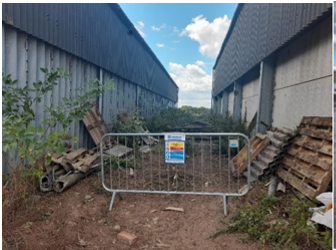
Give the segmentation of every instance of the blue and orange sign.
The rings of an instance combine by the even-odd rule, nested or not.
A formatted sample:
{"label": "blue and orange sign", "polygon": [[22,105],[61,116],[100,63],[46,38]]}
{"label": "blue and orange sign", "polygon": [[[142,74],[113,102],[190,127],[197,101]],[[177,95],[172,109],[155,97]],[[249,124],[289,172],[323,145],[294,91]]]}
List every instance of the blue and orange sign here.
{"label": "blue and orange sign", "polygon": [[181,134],[183,135],[171,134],[173,135],[165,135],[165,163],[168,164],[185,164],[185,135]]}

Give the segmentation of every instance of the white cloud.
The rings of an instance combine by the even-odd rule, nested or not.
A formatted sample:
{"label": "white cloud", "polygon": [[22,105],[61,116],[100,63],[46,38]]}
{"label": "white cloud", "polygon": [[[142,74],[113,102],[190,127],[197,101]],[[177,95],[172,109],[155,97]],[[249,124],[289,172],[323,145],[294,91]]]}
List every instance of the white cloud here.
{"label": "white cloud", "polygon": [[146,36],[146,34],[142,31],[145,26],[145,25],[142,21],[138,21],[137,24],[134,25],[137,30],[142,37],[145,38]]}
{"label": "white cloud", "polygon": [[199,107],[201,106],[210,108],[211,102],[211,90],[212,84],[211,75],[209,75],[201,68],[195,64],[189,64],[185,66],[176,63],[170,62],[169,65],[169,71],[170,75],[175,82],[179,88],[179,106],[187,105]]}
{"label": "white cloud", "polygon": [[196,66],[197,65],[201,67],[205,67],[206,63],[205,65],[205,62],[197,60],[196,62]]}
{"label": "white cloud", "polygon": [[159,48],[164,48],[165,46],[165,44],[156,43],[158,44],[155,45]]}
{"label": "white cloud", "polygon": [[160,28],[153,26],[151,26],[151,29],[154,31],[160,31]]}
{"label": "white cloud", "polygon": [[189,92],[179,92],[178,107],[186,106],[185,105],[189,106],[198,107],[202,107],[211,108],[211,92],[197,92],[193,91]]}
{"label": "white cloud", "polygon": [[177,29],[179,28],[175,26],[174,28],[173,26],[173,33],[175,33],[180,34],[181,33],[179,29]]}
{"label": "white cloud", "polygon": [[231,22],[227,15],[214,19],[213,22],[209,22],[202,14],[192,19],[192,23],[186,26],[184,30],[182,31],[181,35],[187,36],[193,40],[197,41],[200,44],[199,51],[201,54],[210,58],[216,58],[218,54],[222,44],[225,36],[229,28]]}
{"label": "white cloud", "polygon": [[160,30],[166,28],[166,24],[164,23],[159,27],[157,27],[153,25],[152,27],[151,25],[151,28],[152,30],[157,32],[162,31]]}

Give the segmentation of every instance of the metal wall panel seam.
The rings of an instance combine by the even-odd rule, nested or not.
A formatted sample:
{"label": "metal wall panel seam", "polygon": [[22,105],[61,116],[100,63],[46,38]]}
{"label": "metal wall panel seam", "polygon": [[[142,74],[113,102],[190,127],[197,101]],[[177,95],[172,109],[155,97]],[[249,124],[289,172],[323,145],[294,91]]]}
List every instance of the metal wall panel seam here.
{"label": "metal wall panel seam", "polygon": [[2,25],[2,73],[6,72],[5,71],[5,62],[6,54],[5,56],[6,46],[6,27],[3,22]]}
{"label": "metal wall panel seam", "polygon": [[[49,73],[51,70],[52,63],[51,52],[51,45],[47,44],[46,43],[45,50],[45,65],[44,67],[48,69]],[[41,110],[42,108],[43,114],[43,119],[47,119],[48,118],[48,114],[44,111],[44,107],[45,106],[49,107],[52,103],[52,97],[53,91],[51,92],[47,92],[44,96],[44,105],[41,103],[42,105]],[[47,125],[44,125],[45,130],[47,127]]]}
{"label": "metal wall panel seam", "polygon": [[[45,52],[45,43],[41,41],[38,40],[37,43],[37,53],[36,62],[37,64],[35,69],[36,71],[36,80],[39,81],[39,80],[44,81],[45,79],[45,75],[41,70],[40,72],[40,68],[45,68],[46,64],[45,57],[46,59]],[[42,124],[42,120],[44,117],[43,106],[45,99],[45,98],[43,95],[41,98],[41,102],[36,104],[35,110],[36,114],[36,126],[38,127]]]}

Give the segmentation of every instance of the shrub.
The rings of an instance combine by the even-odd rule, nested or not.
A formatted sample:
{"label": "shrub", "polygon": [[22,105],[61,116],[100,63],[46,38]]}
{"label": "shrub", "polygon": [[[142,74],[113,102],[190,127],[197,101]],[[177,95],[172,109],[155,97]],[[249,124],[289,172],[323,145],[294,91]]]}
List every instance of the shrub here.
{"label": "shrub", "polygon": [[[52,154],[62,154],[65,150],[65,141],[76,142],[76,138],[67,132],[71,122],[81,120],[91,107],[90,101],[94,100],[106,90],[114,88],[113,81],[109,80],[105,84],[101,84],[98,79],[92,80],[86,84],[87,88],[80,88],[76,89],[78,96],[73,98],[63,98],[63,103],[59,106],[44,106],[45,113],[47,114],[38,127],[31,125],[35,124],[36,116],[34,109],[41,102],[44,95],[52,91],[57,84],[59,79],[71,77],[62,68],[58,68],[55,72],[50,72],[42,67],[41,70],[45,75],[45,80],[41,81],[33,82],[33,88],[28,88],[28,86],[20,87],[17,80],[12,80],[11,75],[3,76],[2,100],[3,120],[2,132],[3,136],[3,142],[2,155],[8,165],[12,171],[19,171],[23,177],[28,176],[32,176],[39,179],[42,175],[45,165],[50,165]],[[62,127],[63,131],[54,131],[58,123]]]}

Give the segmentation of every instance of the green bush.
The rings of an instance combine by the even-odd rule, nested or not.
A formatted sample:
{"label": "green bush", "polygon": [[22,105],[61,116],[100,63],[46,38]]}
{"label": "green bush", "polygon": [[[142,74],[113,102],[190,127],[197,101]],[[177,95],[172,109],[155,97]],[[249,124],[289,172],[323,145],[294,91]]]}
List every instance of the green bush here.
{"label": "green bush", "polygon": [[[209,116],[210,132],[225,133],[239,133],[247,135],[246,134],[246,120],[236,120],[231,116],[225,116],[221,114],[213,113]],[[226,136],[225,137],[221,137],[221,143],[220,147],[223,154],[228,154],[229,144],[229,139],[232,139]],[[239,150],[243,148],[245,146],[246,142],[242,137],[238,137],[239,141]],[[230,148],[230,152],[231,156],[235,155],[239,152],[237,148]]]}
{"label": "green bush", "polygon": [[165,132],[170,131],[173,126],[189,123],[195,120],[191,113],[186,111],[180,108],[169,108],[163,110],[158,113],[151,116],[145,119],[146,126],[150,132]]}
{"label": "green bush", "polygon": [[[110,80],[102,84],[96,79],[91,81],[86,84],[87,88],[78,88],[76,97],[62,99],[63,103],[59,106],[50,105],[44,107],[46,115],[38,127],[32,126],[36,121],[36,116],[34,109],[46,94],[53,91],[54,87],[58,84],[59,79],[71,77],[62,68],[58,68],[55,72],[50,72],[42,67],[41,70],[45,75],[45,80],[32,83],[33,87],[28,89],[28,86],[20,87],[17,80],[12,80],[11,75],[3,76],[2,100],[3,122],[2,130],[3,140],[2,154],[6,162],[12,171],[23,170],[26,165],[31,171],[22,171],[26,176],[30,174],[38,178],[41,177],[45,165],[50,165],[52,154],[60,154],[66,151],[64,141],[76,142],[76,138],[68,133],[68,128],[72,122],[82,119],[91,107],[90,101],[94,101],[106,90],[114,88],[113,81]],[[57,125],[61,126],[63,131],[54,131]]]}

